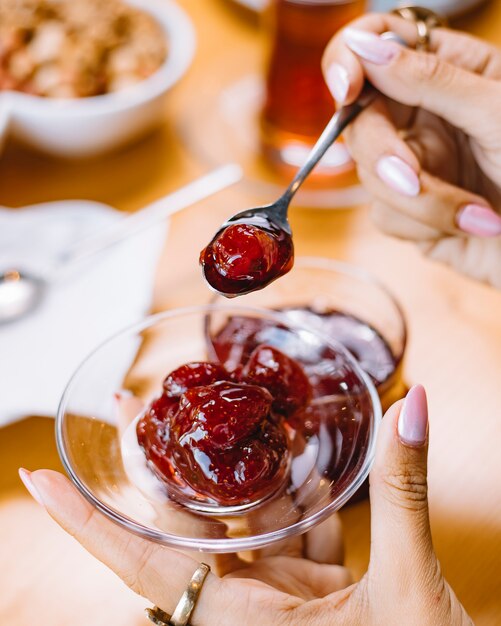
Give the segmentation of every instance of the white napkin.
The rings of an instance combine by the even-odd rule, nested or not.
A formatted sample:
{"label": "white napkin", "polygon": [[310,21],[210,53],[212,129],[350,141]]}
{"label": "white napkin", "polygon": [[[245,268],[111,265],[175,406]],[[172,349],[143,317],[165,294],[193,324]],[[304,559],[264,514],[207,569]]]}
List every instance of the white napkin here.
{"label": "white napkin", "polygon": [[[101,253],[79,266],[61,283],[51,286],[38,309],[24,318],[0,327],[0,427],[29,415],[55,416],[60,397],[68,380],[83,358],[102,341],[115,332],[143,317],[150,308],[156,266],[166,234],[165,221]],[[116,220],[123,219],[124,215],[106,205],[82,200],[41,204],[14,210],[0,208],[0,268],[17,267],[40,274],[65,250],[74,242],[106,227]]]}

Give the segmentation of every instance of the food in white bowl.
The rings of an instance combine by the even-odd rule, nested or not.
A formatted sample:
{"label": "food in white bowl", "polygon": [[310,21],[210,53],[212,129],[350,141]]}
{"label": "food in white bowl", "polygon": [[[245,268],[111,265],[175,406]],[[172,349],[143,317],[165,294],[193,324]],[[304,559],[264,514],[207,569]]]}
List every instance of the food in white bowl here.
{"label": "food in white bowl", "polygon": [[[25,6],[25,29],[15,30],[9,20],[19,22],[19,15],[12,13],[14,5],[8,0],[0,0],[0,144],[9,134],[35,148],[58,156],[73,157],[92,156],[121,146],[139,137],[160,122],[165,114],[165,95],[187,70],[192,59],[195,47],[195,36],[190,20],[177,5],[169,0],[111,0],[99,3],[95,0],[25,0],[17,6]],[[59,13],[50,10],[52,6],[59,7]]]}
{"label": "food in white bowl", "polygon": [[119,0],[41,0],[20,0],[14,3],[9,0],[0,0],[0,89],[19,91],[39,96],[69,98],[95,96],[124,89],[143,80],[158,70],[167,57],[167,37],[156,20],[150,15]]}

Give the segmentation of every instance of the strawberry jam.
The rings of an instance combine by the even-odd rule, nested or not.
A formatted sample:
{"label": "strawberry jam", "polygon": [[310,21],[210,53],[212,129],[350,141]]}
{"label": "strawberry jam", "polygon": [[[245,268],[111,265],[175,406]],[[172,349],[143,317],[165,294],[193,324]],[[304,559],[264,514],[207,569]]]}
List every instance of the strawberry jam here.
{"label": "strawberry jam", "polygon": [[287,417],[291,417],[300,410],[306,407],[311,395],[311,389],[309,381],[300,365],[272,346],[260,345],[253,352],[243,370],[243,375],[245,379],[268,389],[273,397],[272,407],[277,412]]}
{"label": "strawberry jam", "polygon": [[[300,342],[282,323],[253,317],[233,316],[215,333],[206,335],[210,357],[223,363],[229,371],[244,371],[260,385],[264,377],[258,369],[264,360],[274,360],[263,351],[262,344],[271,344],[293,357],[292,362],[308,380],[312,400],[303,408],[293,404],[296,410],[287,422],[296,432],[296,442],[320,440],[317,468],[337,485],[332,490],[340,488],[357,469],[363,457],[368,435],[368,424],[366,420],[353,419],[353,414],[363,414],[366,409],[361,405],[368,400],[361,380],[351,367],[347,367],[345,359],[339,357],[331,346],[324,342]],[[316,311],[307,307],[297,306],[282,309],[287,318],[303,327],[309,327],[326,338],[339,342],[351,353],[371,378],[381,396],[397,381],[399,364],[387,342],[376,329],[354,316],[335,310]],[[302,390],[301,377],[289,374],[290,390]],[[366,485],[353,497],[354,502],[367,494]],[[269,383],[269,389],[280,397],[280,388]]]}
{"label": "strawberry jam", "polygon": [[300,366],[284,354],[269,346],[259,346],[239,374],[231,374],[218,363],[190,363],[182,366],[167,376],[163,385],[163,394],[152,402],[138,422],[137,431],[138,439],[154,472],[167,486],[174,497],[181,495],[224,507],[236,507],[264,500],[283,485],[288,472],[290,440],[285,421],[306,407],[311,395],[310,384]]}
{"label": "strawberry jam", "polygon": [[261,289],[290,270],[293,264],[293,246],[291,234],[269,220],[257,217],[248,221],[243,219],[228,226],[218,233],[200,255],[200,262],[206,280],[214,290],[227,297],[232,297]]}
{"label": "strawberry jam", "polygon": [[[282,494],[300,508],[309,506],[310,498],[320,490],[330,498],[342,493],[353,482],[366,458],[374,413],[374,401],[363,379],[343,350],[335,348],[319,334],[295,330],[279,320],[241,315],[230,316],[223,320],[208,315],[205,322],[208,362],[185,363],[164,379],[161,395],[152,402],[138,419],[135,430],[149,467],[161,482],[170,498],[200,513],[223,515],[233,515]],[[360,359],[364,352],[363,344],[353,343],[351,347]],[[341,314],[331,311],[331,318]]]}

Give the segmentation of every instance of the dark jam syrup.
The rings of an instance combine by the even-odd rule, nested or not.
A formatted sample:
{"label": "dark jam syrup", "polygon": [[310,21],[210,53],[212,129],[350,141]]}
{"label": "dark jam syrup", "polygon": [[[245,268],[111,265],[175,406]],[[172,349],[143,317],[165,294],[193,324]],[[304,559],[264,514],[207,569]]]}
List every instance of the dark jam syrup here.
{"label": "dark jam syrup", "polygon": [[222,229],[200,254],[200,262],[205,277],[210,286],[219,293],[227,297],[232,297],[261,289],[290,270],[293,264],[293,244],[291,234],[269,220],[259,216],[253,219],[242,219]]}
{"label": "dark jam syrup", "polygon": [[396,358],[387,342],[375,328],[355,316],[335,310],[317,311],[307,307],[288,307],[281,310],[286,312],[292,321],[300,325],[309,327],[322,334],[327,338],[341,343],[356,359],[362,368],[372,379],[376,386],[382,385],[395,373],[398,363]]}
{"label": "dark jam syrup", "polygon": [[[308,307],[287,307],[280,310],[285,312],[293,323],[311,328],[321,334],[327,339],[339,342],[355,357],[365,372],[369,374],[376,386],[382,385],[395,373],[398,363],[389,345],[377,330],[355,316],[334,310],[318,312]],[[225,365],[230,371],[236,369],[260,343],[271,341],[286,351],[289,335],[281,325],[270,321],[254,318],[232,317],[216,336],[210,339],[211,358],[215,358]],[[304,366],[309,366],[322,357],[322,351],[315,347],[305,345],[300,349],[296,349],[293,358]],[[323,381],[327,386],[329,381]]]}

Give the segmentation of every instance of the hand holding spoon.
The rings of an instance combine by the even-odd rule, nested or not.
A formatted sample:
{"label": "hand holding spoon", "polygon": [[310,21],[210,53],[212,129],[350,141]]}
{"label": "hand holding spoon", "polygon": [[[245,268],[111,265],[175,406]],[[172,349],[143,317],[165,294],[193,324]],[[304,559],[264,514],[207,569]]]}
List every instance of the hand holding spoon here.
{"label": "hand holding spoon", "polygon": [[[221,227],[205,249],[201,252],[200,263],[209,286],[222,295],[229,297],[233,297],[261,289],[290,270],[293,264],[293,248],[291,227],[286,216],[291,200],[305,180],[332,144],[336,141],[347,126],[375,99],[377,92],[370,84],[366,83],[358,99],[352,104],[340,108],[331,119],[311,151],[306,161],[282,196],[272,204],[243,211],[229,218]],[[406,42],[397,35],[388,31],[381,36],[393,40],[406,47]]]}

